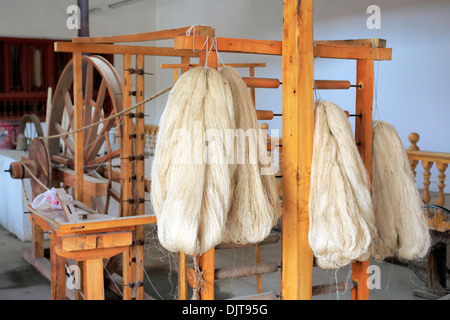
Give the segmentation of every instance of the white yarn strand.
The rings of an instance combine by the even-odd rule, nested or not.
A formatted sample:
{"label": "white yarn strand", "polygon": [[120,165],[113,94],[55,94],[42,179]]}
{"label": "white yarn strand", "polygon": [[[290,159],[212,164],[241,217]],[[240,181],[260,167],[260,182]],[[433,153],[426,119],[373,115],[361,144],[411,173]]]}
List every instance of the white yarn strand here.
{"label": "white yarn strand", "polygon": [[158,237],[163,247],[172,252],[181,251],[191,255],[204,253],[212,247],[221,242],[221,235],[229,206],[231,191],[230,173],[226,161],[226,152],[220,141],[210,139],[208,129],[218,130],[233,129],[232,99],[229,86],[225,84],[217,71],[206,67],[196,67],[181,76],[171,91],[166,107],[161,117],[152,171],[152,204],[157,217]]}
{"label": "white yarn strand", "polygon": [[373,255],[376,259],[380,260],[397,255],[401,258],[408,260],[421,259],[427,255],[431,242],[430,235],[425,215],[422,206],[422,201],[415,183],[413,174],[403,145],[394,127],[385,121],[375,121],[373,127],[372,195],[376,223],[378,231],[374,240]]}
{"label": "white yarn strand", "polygon": [[225,67],[220,70],[223,79],[230,84],[232,93],[236,126],[234,162],[236,165],[233,180],[234,190],[232,203],[223,235],[223,242],[231,242],[240,244],[255,243],[265,239],[281,215],[281,206],[275,182],[274,174],[262,174],[263,165],[272,165],[268,158],[266,144],[258,129],[257,117],[255,107],[249,91],[245,83],[237,71],[230,67]]}
{"label": "white yarn strand", "polygon": [[313,154],[311,170],[311,177],[309,215],[310,221],[309,242],[319,266],[323,268],[337,268],[347,265],[355,260],[362,261],[369,259],[372,238],[375,232],[373,212],[368,175],[356,146],[349,121],[343,110],[333,103],[326,101],[317,101],[315,108],[315,125]]}

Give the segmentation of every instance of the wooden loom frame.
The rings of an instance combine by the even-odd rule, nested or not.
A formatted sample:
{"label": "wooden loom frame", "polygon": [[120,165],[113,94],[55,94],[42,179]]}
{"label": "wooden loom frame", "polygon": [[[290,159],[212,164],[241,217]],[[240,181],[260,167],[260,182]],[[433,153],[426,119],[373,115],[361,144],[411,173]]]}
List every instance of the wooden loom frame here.
{"label": "wooden loom frame", "polygon": [[[357,82],[360,86],[356,92],[356,110],[355,137],[367,169],[370,175],[372,154],[372,116],[374,60],[391,60],[392,50],[376,44],[371,40],[313,42],[313,0],[284,0],[283,17],[283,41],[272,41],[215,37],[215,30],[207,25],[120,36],[75,38],[70,42],[55,42],[55,51],[73,53],[74,67],[75,129],[82,127],[82,87],[81,53],[107,53],[123,55],[123,109],[130,107],[132,102],[131,91],[131,56],[136,55],[136,69],[144,69],[144,56],[149,55],[181,57],[181,63],[187,65],[191,57],[199,57],[201,63],[213,68],[218,68],[216,51],[211,50],[207,56],[206,48],[210,48],[215,38],[218,51],[282,56],[283,110],[283,215],[281,290],[282,300],[311,299],[313,255],[308,243],[308,205],[314,125],[314,57],[356,60]],[[75,133],[75,199],[84,201],[83,144],[83,131]],[[201,292],[201,299],[214,299],[214,248],[201,256],[200,264],[205,284]],[[358,300],[368,299],[367,274],[368,261],[352,263],[353,299]],[[131,175],[131,161],[125,161],[122,171],[122,191],[125,199],[134,197],[133,193],[145,192],[138,184],[143,182],[144,167],[136,164],[137,183],[132,188]],[[134,263],[134,249],[143,254],[144,226],[137,226],[134,243],[124,254],[124,263]],[[133,154],[131,136],[133,132],[131,119],[124,116],[122,158]],[[117,44],[174,38],[174,48],[169,48],[125,45]],[[143,214],[144,207],[141,203],[135,213],[130,203],[124,202],[123,207],[124,215]],[[144,145],[143,139],[139,138],[145,123],[137,120],[136,150],[141,150]],[[136,103],[144,98],[144,81],[142,76],[136,85]],[[123,275],[124,279],[143,279],[143,275],[136,268]],[[131,299],[131,288],[124,287],[124,299]],[[143,299],[143,288],[139,288],[135,299]],[[188,30],[196,36],[185,35]],[[144,112],[143,105],[137,112]],[[136,193],[137,198],[144,196]],[[188,66],[181,71],[188,71]]]}

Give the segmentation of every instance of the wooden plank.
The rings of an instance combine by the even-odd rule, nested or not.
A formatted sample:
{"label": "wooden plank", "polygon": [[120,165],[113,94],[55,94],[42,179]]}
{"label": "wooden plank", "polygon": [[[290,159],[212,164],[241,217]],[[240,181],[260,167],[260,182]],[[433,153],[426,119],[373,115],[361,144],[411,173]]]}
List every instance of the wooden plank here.
{"label": "wooden plank", "polygon": [[[134,34],[120,35],[115,36],[93,37],[73,38],[71,42],[78,43],[106,43],[137,42],[157,40],[162,40],[171,39],[177,36],[184,35],[192,27],[181,27],[183,28],[171,29],[141,33]],[[189,32],[199,36],[214,36],[214,29],[209,26],[194,26],[194,29]]]}
{"label": "wooden plank", "polygon": [[[267,63],[225,63],[225,66],[229,66],[235,68],[246,68],[265,67]],[[162,64],[161,63],[160,68],[166,69],[187,68],[192,68],[200,66],[200,64],[194,64],[188,63],[184,64],[182,63],[180,64]]]}
{"label": "wooden plank", "polygon": [[329,45],[327,44],[336,45],[356,46],[369,47],[386,48],[387,42],[385,39],[373,38],[375,39],[356,39],[334,40],[324,40],[314,41],[315,44],[322,45]]}
{"label": "wooden plank", "polygon": [[175,50],[174,48],[166,47],[157,47],[141,46],[123,45],[101,44],[73,43],[68,42],[54,42],[54,48],[56,52],[74,52],[79,51],[96,54],[129,54],[157,56],[172,56],[177,57],[186,56],[197,57],[199,56],[199,52],[191,50]]}
{"label": "wooden plank", "polygon": [[79,223],[62,223],[55,226],[55,230],[61,235],[66,234],[73,234],[76,232],[98,231],[99,232],[105,229],[110,229],[124,227],[131,227],[142,224],[151,224],[156,223],[156,216],[145,215],[143,216],[133,216],[129,217],[113,218],[109,220],[105,220],[93,221],[84,220]]}
{"label": "wooden plank", "polygon": [[392,56],[392,48],[379,48],[363,47],[348,45],[343,45],[319,44],[314,47],[314,56],[321,58],[346,59],[363,60],[391,60]]}
{"label": "wooden plank", "polygon": [[[80,50],[73,53],[73,74],[74,80],[73,84],[74,106],[74,130],[81,128],[83,124],[83,105],[82,82],[82,54]],[[84,201],[84,154],[84,131],[81,131],[74,133],[75,152],[74,157],[75,181],[74,196],[75,200]]]}
{"label": "wooden plank", "polygon": [[61,251],[68,252],[72,251],[89,250],[103,248],[110,248],[120,246],[126,246],[132,244],[132,232],[111,232],[113,233],[95,234],[79,235],[62,237],[59,244]]}
{"label": "wooden plank", "polygon": [[310,173],[313,145],[314,123],[314,67],[312,30],[313,20],[313,0],[301,1],[291,1],[285,0],[283,8],[283,54],[282,58],[283,106],[283,122],[282,127],[283,133],[283,210],[282,221],[283,227],[282,252],[281,293],[283,300],[311,299],[313,255],[308,242],[309,218],[309,206]]}
{"label": "wooden plank", "polygon": [[[91,176],[85,175],[84,178],[84,192],[87,194],[95,197],[106,196],[107,192],[108,184],[106,180],[102,180]],[[75,187],[75,171],[67,168],[61,168],[55,167],[52,173],[55,180],[56,180],[71,187]]]}
{"label": "wooden plank", "polygon": [[83,265],[82,261],[83,262],[89,260],[102,258],[103,259],[107,259],[124,252],[129,246],[120,247],[102,248],[90,250],[70,251],[63,251],[57,246],[55,246],[55,251],[58,255],[67,259],[73,260],[78,262],[81,269]]}
{"label": "wooden plank", "polygon": [[[246,53],[254,54],[277,55],[281,55],[281,41],[258,40],[216,37],[218,51],[223,52]],[[201,50],[206,40],[206,37],[196,36],[194,40],[194,36],[180,36],[174,38],[174,48],[181,50]]]}
{"label": "wooden plank", "polygon": [[[374,60],[357,60],[357,84],[362,84],[362,87],[357,89],[356,94],[356,113],[361,115],[361,117],[356,117],[355,122],[355,140],[359,143],[358,147],[370,180],[372,171],[372,139],[373,135],[372,122],[373,94],[374,68]],[[369,289],[367,285],[367,280],[369,275],[367,271],[370,264],[369,260],[365,261],[355,261],[352,265],[352,280],[354,284],[351,296],[353,300],[369,300]]]}

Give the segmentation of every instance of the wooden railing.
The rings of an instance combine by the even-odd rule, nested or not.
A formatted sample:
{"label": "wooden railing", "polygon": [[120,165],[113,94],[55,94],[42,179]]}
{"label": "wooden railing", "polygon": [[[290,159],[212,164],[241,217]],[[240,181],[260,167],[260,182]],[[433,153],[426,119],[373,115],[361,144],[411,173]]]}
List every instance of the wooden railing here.
{"label": "wooden railing", "polygon": [[438,193],[437,198],[434,204],[444,207],[446,203],[444,190],[445,188],[445,179],[446,177],[445,172],[450,162],[450,153],[433,152],[420,150],[417,144],[420,138],[419,134],[413,132],[407,137],[411,143],[407,150],[407,153],[410,164],[415,177],[416,177],[416,169],[420,161],[424,170],[423,175],[423,190],[422,199],[425,204],[429,204],[431,199],[430,194],[430,184],[431,170],[434,164],[439,172],[438,177]]}

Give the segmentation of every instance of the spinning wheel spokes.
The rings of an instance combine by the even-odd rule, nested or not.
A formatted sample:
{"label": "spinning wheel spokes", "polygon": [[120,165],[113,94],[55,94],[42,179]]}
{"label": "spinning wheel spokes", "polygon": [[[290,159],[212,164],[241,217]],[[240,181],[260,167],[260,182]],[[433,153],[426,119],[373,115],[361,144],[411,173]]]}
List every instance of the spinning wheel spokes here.
{"label": "spinning wheel spokes", "polygon": [[[83,70],[83,106],[82,127],[86,126],[104,119],[122,110],[122,97],[121,84],[118,76],[111,64],[105,59],[99,56],[83,56],[82,60]],[[84,148],[83,153],[85,173],[101,179],[107,179],[108,190],[106,200],[101,198],[92,198],[92,206],[102,213],[107,213],[111,208],[111,197],[117,201],[120,215],[120,198],[117,183],[113,183],[112,166],[119,166],[120,143],[115,143],[111,136],[112,129],[116,129],[119,137],[121,130],[118,117],[90,127],[84,130]],[[48,132],[49,136],[57,134],[65,134],[59,139],[49,139],[49,152],[52,160],[73,167],[73,158],[75,151],[74,134],[69,132],[74,131],[74,102],[72,97],[73,87],[73,62],[69,61],[63,72],[56,88],[48,124],[49,128]]]}

